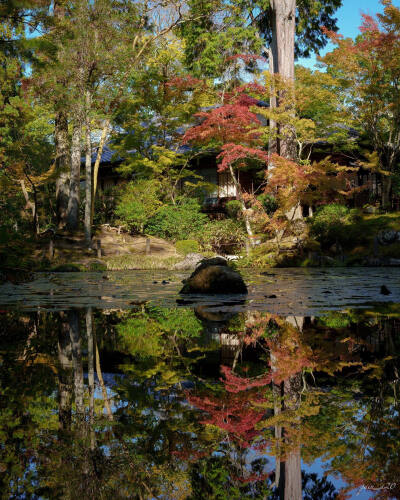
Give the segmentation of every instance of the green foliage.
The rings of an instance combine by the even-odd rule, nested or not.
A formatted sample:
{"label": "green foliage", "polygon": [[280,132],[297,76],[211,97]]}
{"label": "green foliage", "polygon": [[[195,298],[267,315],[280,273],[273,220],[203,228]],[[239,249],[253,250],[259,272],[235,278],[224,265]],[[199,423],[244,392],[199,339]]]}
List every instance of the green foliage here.
{"label": "green foliage", "polygon": [[[190,15],[194,17],[193,21],[181,25],[180,34],[185,41],[185,64],[192,73],[203,76],[212,77],[219,77],[229,68],[234,74],[240,67],[234,56],[242,54],[261,54],[263,47],[271,45],[273,14],[269,0],[243,1],[232,0],[228,1],[210,0],[199,2],[195,0],[189,0]],[[337,30],[334,12],[342,4],[342,0],[298,0],[297,5],[296,42],[295,51],[297,56],[308,57],[313,51],[317,52],[327,44],[327,38],[324,32],[320,29],[321,25],[332,31]],[[248,70],[254,70],[254,60],[246,64]],[[249,18],[254,21],[249,23]]]}
{"label": "green foliage", "polygon": [[175,245],[177,252],[181,254],[186,255],[190,253],[195,253],[199,251],[199,243],[195,240],[178,240]]}
{"label": "green foliage", "polygon": [[187,239],[193,234],[197,234],[208,220],[208,216],[200,211],[201,207],[197,200],[192,198],[180,198],[177,205],[168,204],[161,206],[155,215],[148,220],[145,228],[147,233],[156,236],[172,240],[182,240]]}
{"label": "green foliage", "polygon": [[128,183],[121,193],[116,209],[116,214],[122,223],[127,225],[131,231],[143,233],[145,225],[157,211],[161,203],[158,194],[158,185],[155,181],[145,180],[136,181]]}
{"label": "green foliage", "polygon": [[200,77],[220,77],[229,68],[238,71],[240,67],[231,57],[235,55],[246,53],[258,54],[261,50],[261,41],[257,34],[257,28],[247,23],[245,19],[247,18],[246,12],[240,8],[236,2],[223,2],[219,0],[208,0],[201,2],[189,0],[190,15],[194,17],[193,21],[181,25],[180,34],[185,41],[185,65],[192,73]]}
{"label": "green foliage", "polygon": [[278,208],[278,203],[275,197],[270,194],[265,193],[258,196],[257,199],[262,205],[265,211],[268,215],[272,215]]}
{"label": "green foliage", "polygon": [[225,220],[211,221],[203,227],[200,233],[198,233],[198,239],[202,249],[209,251],[211,250],[218,253],[232,253],[240,250],[246,239],[246,234],[243,225],[239,222],[228,219]]}
{"label": "green foliage", "polygon": [[350,210],[345,206],[337,204],[331,204],[320,208],[312,219],[311,230],[313,234],[325,247],[337,242],[342,243],[346,243],[350,236],[347,226],[350,224]]}
{"label": "green foliage", "polygon": [[216,500],[240,500],[244,498],[252,498],[256,499],[271,498],[272,491],[270,485],[263,475],[263,467],[265,467],[265,459],[256,459],[247,465],[252,474],[253,480],[249,482],[242,480],[240,475],[242,472],[237,465],[226,453],[220,452],[211,457],[202,458],[194,463],[190,470],[192,490],[189,500],[201,500],[205,498]]}
{"label": "green foliage", "polygon": [[182,63],[183,49],[179,40],[175,37],[159,38],[153,54],[150,54],[145,67],[134,72],[134,90],[124,100],[118,111],[116,120],[122,132],[114,139],[113,148],[125,159],[116,169],[123,176],[130,179],[133,174],[137,178],[156,179],[160,186],[160,191],[163,195],[163,201],[174,203],[181,192],[192,193],[196,187],[196,180],[201,179],[192,171],[189,160],[195,152],[189,148],[183,149],[181,142],[182,131],[192,120],[195,113],[203,106],[213,104],[214,94],[212,87],[203,81],[194,79],[185,72]]}
{"label": "green foliage", "polygon": [[226,203],[226,208],[227,214],[230,218],[234,219],[238,219],[240,217],[242,208],[241,203],[237,200],[231,200]]}
{"label": "green foliage", "polygon": [[347,313],[346,314],[339,312],[330,312],[323,316],[324,317],[319,318],[319,322],[324,325],[330,328],[339,329],[349,327],[351,321]]}
{"label": "green foliage", "polygon": [[200,321],[195,316],[192,310],[188,309],[165,309],[156,307],[136,314],[117,325],[117,330],[124,344],[124,349],[131,354],[143,357],[159,357],[166,353],[166,351],[170,344],[169,335],[179,340],[199,337],[202,330]]}
{"label": "green foliage", "polygon": [[118,324],[117,330],[122,340],[124,349],[131,354],[143,357],[154,356],[159,356],[162,352],[161,336],[162,332],[157,323],[148,320],[148,318],[142,315],[138,315]]}

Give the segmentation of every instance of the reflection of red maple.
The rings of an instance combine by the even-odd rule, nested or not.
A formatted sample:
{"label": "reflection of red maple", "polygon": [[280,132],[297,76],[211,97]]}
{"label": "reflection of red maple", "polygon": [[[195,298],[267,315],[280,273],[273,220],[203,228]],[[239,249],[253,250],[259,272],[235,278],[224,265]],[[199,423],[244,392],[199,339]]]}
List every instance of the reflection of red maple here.
{"label": "reflection of red maple", "polygon": [[268,385],[271,381],[271,376],[269,375],[257,378],[246,378],[235,375],[230,368],[226,366],[221,366],[221,372],[225,378],[220,380],[224,383],[226,391],[233,393],[237,393],[258,387],[262,387]]}
{"label": "reflection of red maple", "polygon": [[239,377],[234,374],[230,368],[223,366],[221,370],[224,376],[221,380],[224,384],[226,392],[221,395],[211,396],[196,396],[188,393],[188,400],[190,404],[207,413],[208,417],[204,419],[201,423],[215,426],[228,433],[228,439],[234,441],[243,448],[251,446],[256,439],[260,436],[260,430],[256,429],[257,425],[265,416],[265,409],[258,407],[262,402],[266,402],[260,389],[270,383],[270,376],[255,379],[251,379]]}

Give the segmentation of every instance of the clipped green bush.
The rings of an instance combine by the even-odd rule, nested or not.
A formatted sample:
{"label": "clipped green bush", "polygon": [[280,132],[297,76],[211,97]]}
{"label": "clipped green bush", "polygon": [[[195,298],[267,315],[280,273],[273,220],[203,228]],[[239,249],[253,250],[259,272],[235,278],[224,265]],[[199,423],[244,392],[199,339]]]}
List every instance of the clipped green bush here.
{"label": "clipped green bush", "polygon": [[237,219],[240,217],[242,209],[241,204],[238,200],[231,200],[226,203],[226,210],[228,217],[232,218],[233,219]]}
{"label": "clipped green bush", "polygon": [[165,205],[158,209],[157,213],[149,219],[145,227],[146,233],[163,238],[176,241],[189,239],[191,235],[199,232],[209,219],[207,215],[201,212],[201,208],[197,199],[189,198],[183,198],[178,201],[177,205]]}
{"label": "clipped green bush", "polygon": [[269,194],[262,194],[257,197],[257,199],[262,205],[265,211],[268,215],[272,215],[278,208],[278,203],[274,196],[273,196]]}
{"label": "clipped green bush", "polygon": [[322,207],[318,210],[312,219],[311,226],[311,234],[325,247],[327,247],[337,242],[338,242],[344,245],[350,241],[352,236],[349,227],[352,221],[351,212],[348,207],[338,204],[331,204]]}
{"label": "clipped green bush", "polygon": [[195,240],[178,240],[175,245],[177,252],[186,256],[187,254],[192,253],[197,253],[199,250],[199,243]]}
{"label": "clipped green bush", "polygon": [[149,220],[157,211],[160,207],[161,203],[158,197],[158,188],[157,184],[150,180],[138,180],[127,184],[123,189],[120,195],[116,209],[116,215],[122,223],[129,227],[131,231],[143,233],[145,225]]}
{"label": "clipped green bush", "polygon": [[219,253],[234,253],[242,248],[246,239],[246,234],[243,226],[240,222],[229,219],[225,219],[223,220],[211,221],[202,228],[201,232],[198,233],[198,239],[202,249],[206,251],[213,251]]}

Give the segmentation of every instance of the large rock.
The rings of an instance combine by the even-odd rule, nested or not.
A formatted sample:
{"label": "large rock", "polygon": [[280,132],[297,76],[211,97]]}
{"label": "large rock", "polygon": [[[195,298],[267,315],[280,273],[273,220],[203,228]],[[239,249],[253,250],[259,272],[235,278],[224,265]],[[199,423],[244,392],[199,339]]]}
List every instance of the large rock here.
{"label": "large rock", "polygon": [[226,260],[220,257],[210,258],[202,261],[192,274],[186,281],[180,293],[184,294],[193,293],[216,294],[247,294],[247,288],[240,274],[229,267]]}
{"label": "large rock", "polygon": [[400,241],[400,232],[393,230],[383,230],[378,233],[377,237],[377,241],[382,245],[389,245],[397,242]]}

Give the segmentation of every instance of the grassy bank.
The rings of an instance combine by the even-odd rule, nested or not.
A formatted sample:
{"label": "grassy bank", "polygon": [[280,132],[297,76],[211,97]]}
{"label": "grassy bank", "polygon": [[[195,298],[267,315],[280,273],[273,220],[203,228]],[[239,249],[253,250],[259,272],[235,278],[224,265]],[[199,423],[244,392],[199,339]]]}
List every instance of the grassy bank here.
{"label": "grassy bank", "polygon": [[[252,250],[249,256],[242,254],[235,264],[238,269],[252,268],[257,269],[277,267],[300,267],[384,265],[392,260],[400,259],[400,240],[385,245],[377,243],[377,236],[383,232],[394,231],[400,233],[400,212],[374,215],[353,211],[334,227],[331,220],[326,220],[332,227],[322,228],[319,236],[313,233],[315,218],[308,221],[309,235],[298,244],[295,238],[288,238],[281,243],[279,251],[275,242],[270,240],[263,242]],[[17,240],[11,245],[0,249],[1,264],[0,269],[5,270],[9,273],[11,269],[30,271],[87,271],[150,270],[172,270],[176,264],[185,258],[177,252],[172,244],[160,239],[154,239],[152,244],[155,251],[150,255],[145,254],[144,241],[135,241],[136,246],[134,252],[129,249],[133,242],[125,236],[127,242],[122,242],[119,238],[111,234],[106,251],[110,254],[96,260],[94,253],[73,242],[56,251],[55,257],[50,260],[47,251],[49,243],[46,239],[39,242],[33,239]],[[117,241],[118,239],[118,254],[112,254]],[[212,252],[206,252],[205,256],[210,257]]]}

